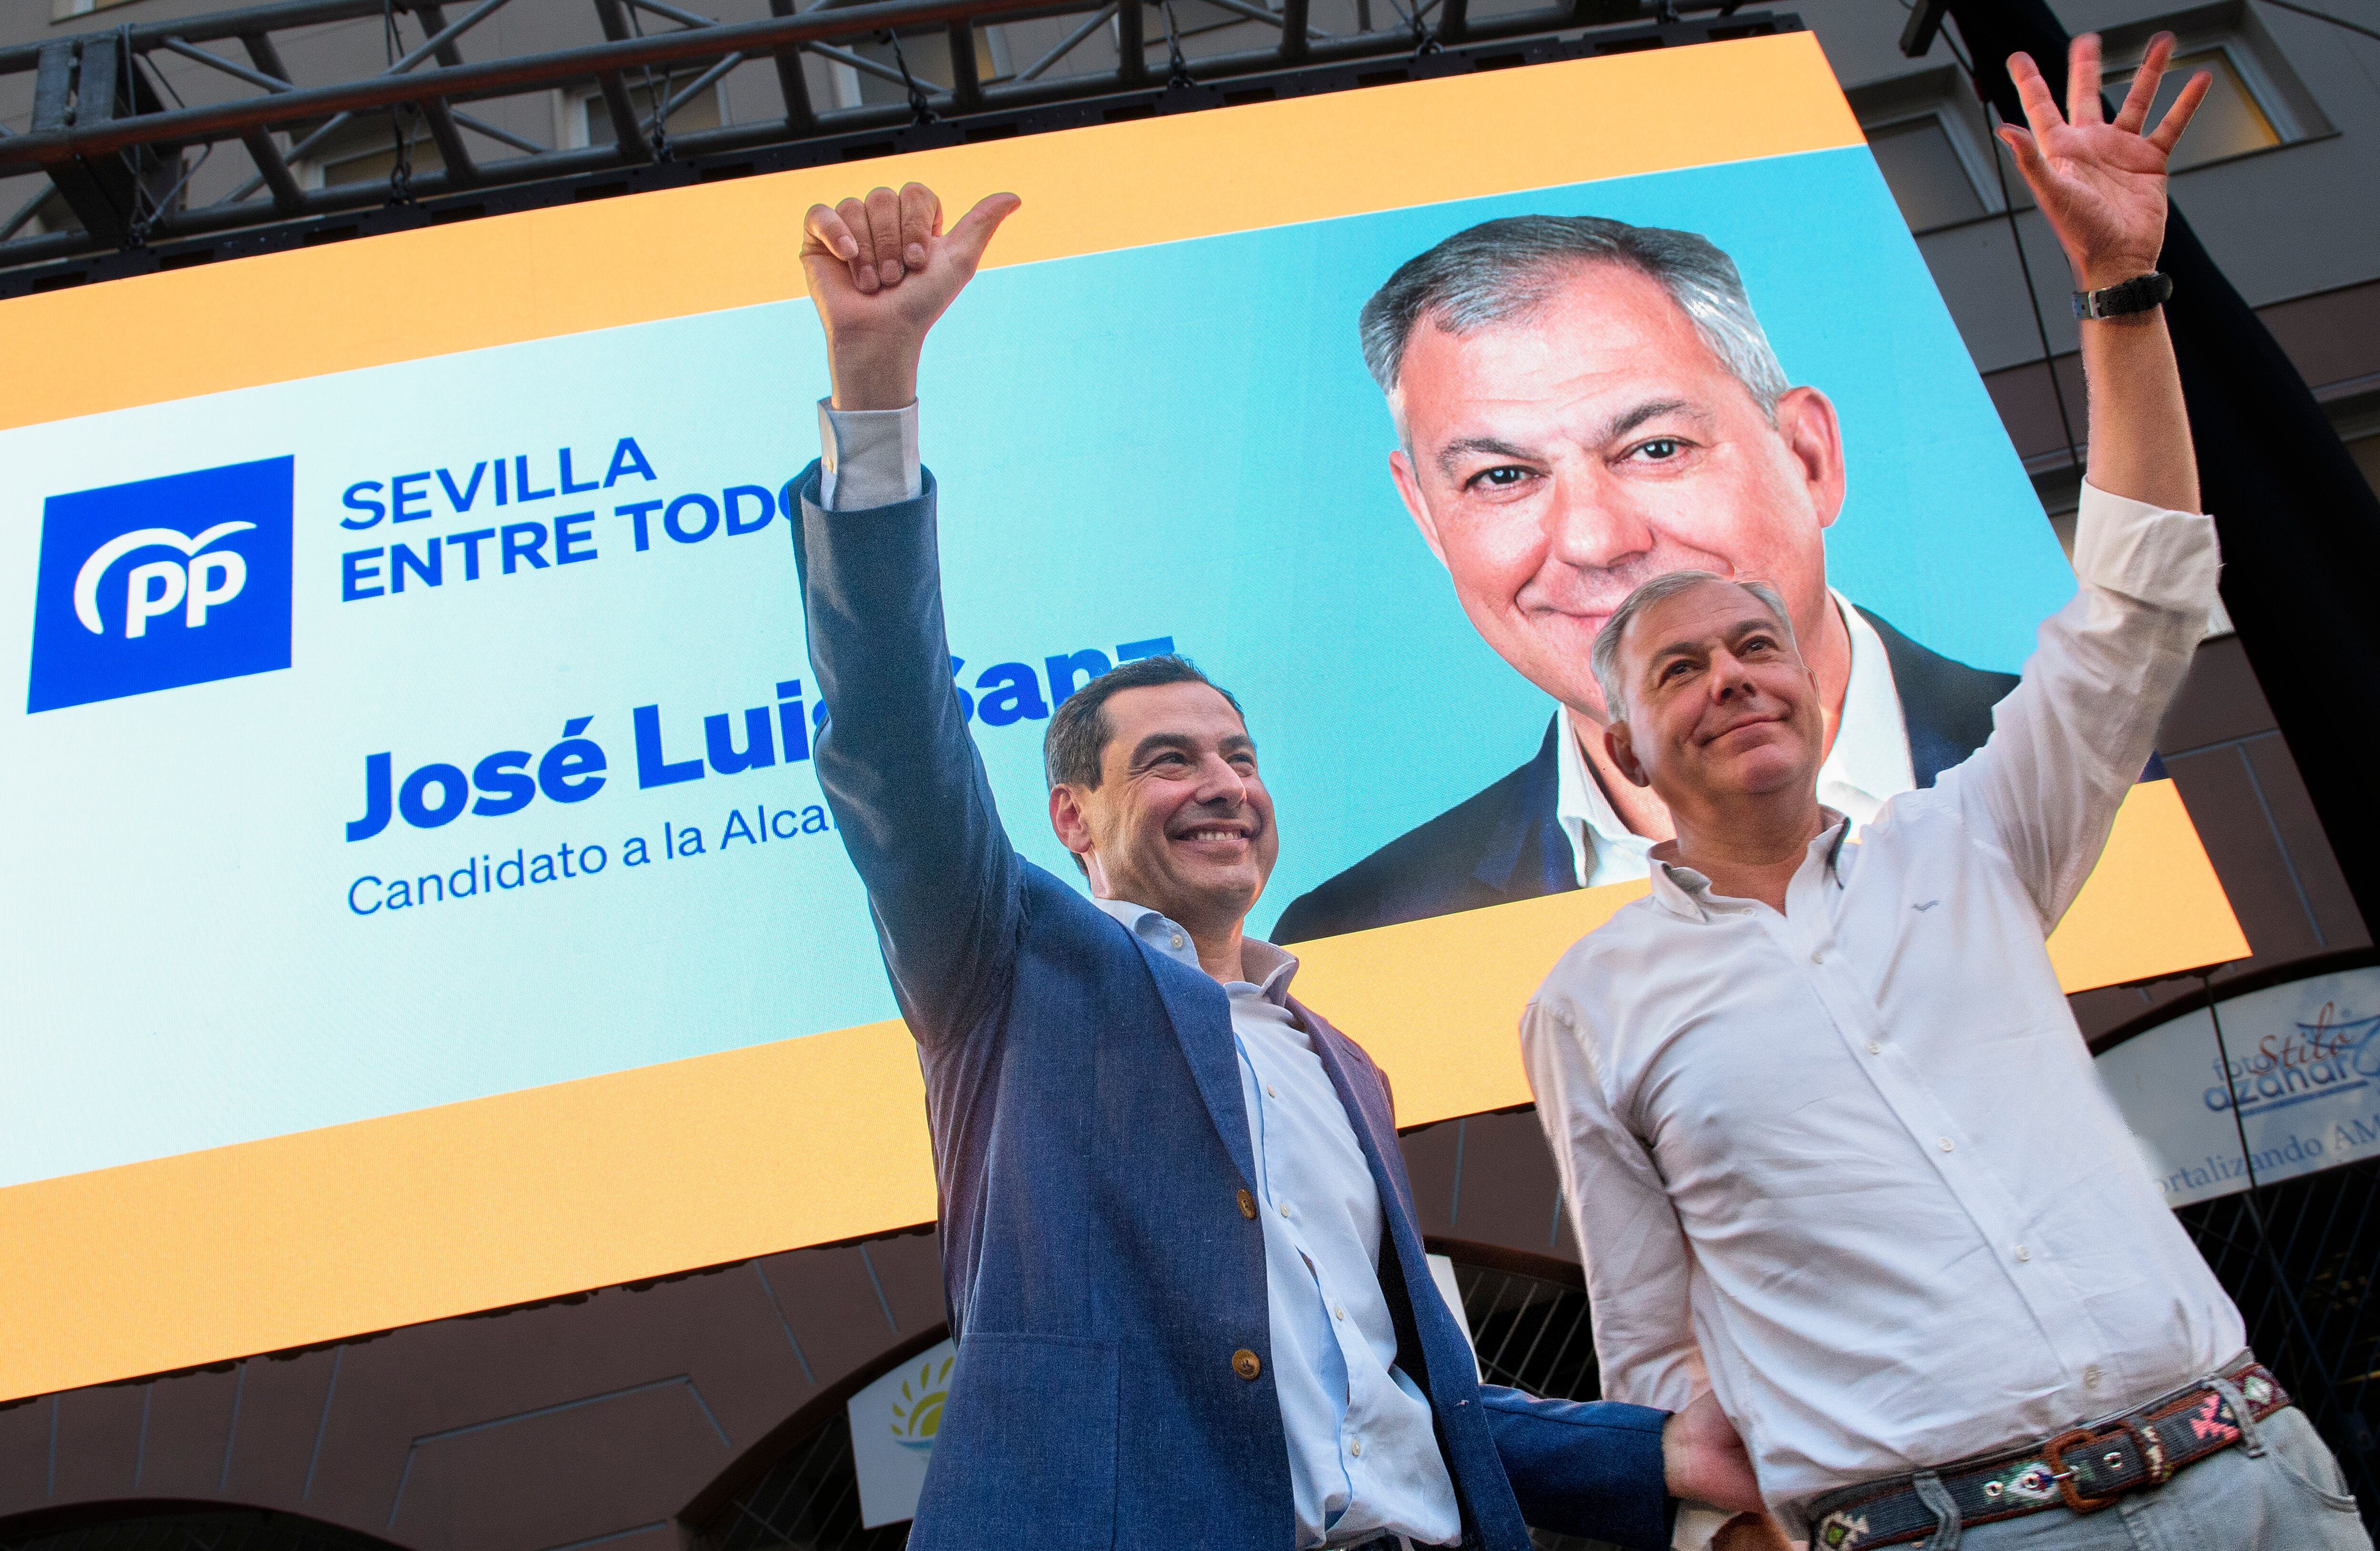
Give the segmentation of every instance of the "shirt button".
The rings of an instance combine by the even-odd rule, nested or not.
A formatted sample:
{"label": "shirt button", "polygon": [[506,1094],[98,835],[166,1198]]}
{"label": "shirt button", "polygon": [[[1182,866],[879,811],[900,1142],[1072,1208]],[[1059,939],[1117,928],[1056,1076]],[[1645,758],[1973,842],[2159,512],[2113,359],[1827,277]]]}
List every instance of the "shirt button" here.
{"label": "shirt button", "polygon": [[1363,1451],[1363,1446],[1360,1438],[1350,1441],[1350,1454],[1360,1458]]}
{"label": "shirt button", "polygon": [[1171,946],[1175,949],[1181,949],[1184,945],[1184,939],[1182,934],[1176,933],[1172,935],[1170,939]]}
{"label": "shirt button", "polygon": [[1346,1317],[1342,1306],[1334,1305],[1332,1311],[1334,1318],[1343,1322]]}
{"label": "shirt button", "polygon": [[2030,1262],[2031,1256],[2030,1248],[2022,1244],[2018,1244],[2014,1250],[2014,1258],[2021,1263]]}
{"label": "shirt button", "polygon": [[1265,1090],[1268,1097],[1278,1097],[1277,1091],[1273,1086],[1268,1085]]}
{"label": "shirt button", "polygon": [[1937,1138],[1937,1145],[1940,1151],[1946,1154],[1954,1152],[1954,1144],[1951,1139],[1947,1137]]}
{"label": "shirt button", "polygon": [[1248,1349],[1239,1349],[1233,1352],[1231,1362],[1233,1372],[1245,1381],[1254,1381],[1261,1374],[1262,1363],[1257,1355]]}
{"label": "shirt button", "polygon": [[1252,1193],[1246,1188],[1241,1188],[1237,1192],[1237,1204],[1240,1212],[1244,1218],[1253,1220],[1257,1215],[1257,1209]]}
{"label": "shirt button", "polygon": [[2099,1385],[2102,1375],[2100,1369],[2096,1364],[2086,1366],[2082,1377],[2086,1387],[2095,1388]]}
{"label": "shirt button", "polygon": [[1825,961],[1825,950],[1821,948],[1813,951],[1810,957],[1813,963],[1822,965]]}
{"label": "shirt button", "polygon": [[1281,1215],[1285,1219],[1291,1218],[1293,1215],[1292,1208],[1288,1203],[1284,1202],[1280,1203],[1278,1209]]}
{"label": "shirt button", "polygon": [[1882,1046],[1879,1041],[1871,1040],[1866,1043],[1866,1050],[1872,1055],[1880,1055]]}

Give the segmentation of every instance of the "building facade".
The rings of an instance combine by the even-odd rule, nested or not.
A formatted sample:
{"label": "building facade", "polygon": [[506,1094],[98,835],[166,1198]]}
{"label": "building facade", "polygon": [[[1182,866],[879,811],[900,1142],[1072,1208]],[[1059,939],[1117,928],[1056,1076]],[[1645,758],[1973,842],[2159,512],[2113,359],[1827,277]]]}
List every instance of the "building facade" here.
{"label": "building facade", "polygon": [[[108,1551],[392,1545],[409,1551],[765,1551],[777,1546],[897,1546],[905,1527],[862,1525],[844,1408],[855,1392],[946,1337],[935,1236],[930,1229],[774,1255],[636,1285],[0,1405],[0,1548]],[[2065,0],[2068,27],[2101,30],[2119,81],[2159,28],[2180,34],[2179,62],[2213,70],[2216,91],[2177,158],[2173,199],[2313,387],[2369,479],[2380,480],[2380,24],[2367,0],[2327,0],[2349,26],[2263,0],[2175,7],[2128,0]],[[1994,139],[1949,31],[1915,60],[1896,47],[1908,14],[1895,0],[1807,0],[1796,13],[1823,43],[2052,521],[2068,532],[2078,482],[2082,389],[2062,257]],[[2109,1050],[2237,990],[2374,963],[2372,942],[2240,644],[2216,618],[2159,746],[2249,936],[2252,956],[2203,976],[2080,994],[2073,1008],[2095,1049]],[[1582,1279],[1536,1118],[1524,1110],[1451,1120],[1409,1132],[1403,1143],[1433,1248],[1450,1258],[1486,1373],[1548,1394],[1592,1395],[1596,1386]],[[2325,1427],[2373,1500],[2380,1322],[2369,1268],[2380,1261],[2380,1177],[2364,1162],[2183,1209],[2289,1383],[2313,1387],[2287,1364],[2320,1365]],[[278,142],[301,187],[383,186],[439,166],[439,147],[418,122],[380,114]],[[1091,30],[1057,16],[974,29],[975,73],[985,83],[1111,68],[1126,36],[1111,13]],[[951,79],[950,36],[936,31],[804,57],[805,88],[817,104],[899,104],[916,79]],[[662,138],[784,115],[784,77],[760,58],[702,83],[689,68],[629,82],[637,112],[686,98],[660,127]],[[592,146],[615,134],[617,119],[592,88],[497,101],[459,130],[476,152]],[[365,76],[407,54],[438,25],[416,8],[316,28],[281,46],[288,79],[304,83]],[[1280,36],[1263,0],[1178,0],[1144,11],[1147,66],[1161,79],[1174,39],[1189,67]],[[218,9],[211,0],[13,0],[0,18],[0,49]],[[482,50],[522,54],[603,39],[596,9],[563,0],[525,0],[491,17]],[[76,210],[37,178],[0,179],[1,236],[74,232]],[[1366,31],[1401,19],[1400,0],[1313,0],[1315,27]],[[189,169],[176,200],[196,207],[237,192],[255,173],[230,156]],[[160,67],[167,93],[198,104],[242,89],[206,63],[180,58]],[[34,115],[30,75],[0,76],[0,128],[22,132]],[[709,10],[725,21],[770,15],[766,0],[730,0]],[[631,6],[637,27],[669,25],[666,7]]]}

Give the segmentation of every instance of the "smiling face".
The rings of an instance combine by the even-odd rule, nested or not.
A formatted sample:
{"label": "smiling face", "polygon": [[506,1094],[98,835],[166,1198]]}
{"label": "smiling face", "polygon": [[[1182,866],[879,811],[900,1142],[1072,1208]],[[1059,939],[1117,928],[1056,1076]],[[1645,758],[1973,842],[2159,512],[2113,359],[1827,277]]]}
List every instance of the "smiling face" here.
{"label": "smiling face", "polygon": [[1062,842],[1084,860],[1095,893],[1153,909],[1195,931],[1234,928],[1253,906],[1272,869],[1279,849],[1271,800],[1258,775],[1256,749],[1240,716],[1220,693],[1202,682],[1179,682],[1121,690],[1100,706],[1107,734],[1097,788],[1064,782],[1051,791],[1051,817]]}
{"label": "smiling face", "polygon": [[1617,677],[1627,698],[1604,737],[1614,763],[1628,780],[1654,790],[1685,825],[1723,812],[1735,800],[1769,797],[1799,788],[1815,804],[1815,778],[1824,746],[1824,717],[1816,680],[1765,603],[1742,588],[1713,580],[1650,604],[1630,620],[1619,644]]}
{"label": "smiling face", "polygon": [[1638,584],[1685,568],[1765,579],[1782,593],[1803,639],[1818,641],[1828,607],[1823,535],[1844,497],[1840,435],[1831,404],[1811,387],[1787,391],[1770,420],[1658,283],[1631,267],[1587,261],[1528,315],[1455,336],[1425,316],[1409,336],[1390,402],[1405,443],[1390,462],[1400,492],[1482,638],[1526,678],[1580,714],[1601,722],[1606,713],[1589,665],[1593,640],[1607,618]]}

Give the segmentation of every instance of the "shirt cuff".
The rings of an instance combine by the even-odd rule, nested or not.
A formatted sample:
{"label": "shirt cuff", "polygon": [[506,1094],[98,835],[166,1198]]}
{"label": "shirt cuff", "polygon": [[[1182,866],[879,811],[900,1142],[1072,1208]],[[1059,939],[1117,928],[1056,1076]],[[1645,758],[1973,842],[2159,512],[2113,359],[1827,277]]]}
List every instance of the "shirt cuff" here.
{"label": "shirt cuff", "polygon": [[2211,517],[2168,509],[2107,493],[2084,480],[2078,503],[2073,561],[2078,579],[2086,586],[2111,592],[2155,608],[2204,615],[2216,598],[2221,560]]}
{"label": "shirt cuff", "polygon": [[1690,1503],[1681,1503],[1672,1528],[1671,1551],[1706,1551],[1719,1530],[1735,1516],[1730,1512]]}
{"label": "shirt cuff", "polygon": [[821,450],[820,505],[827,510],[863,510],[914,499],[923,493],[918,441],[918,409],[917,404],[892,410],[835,410],[828,398],[819,403]]}

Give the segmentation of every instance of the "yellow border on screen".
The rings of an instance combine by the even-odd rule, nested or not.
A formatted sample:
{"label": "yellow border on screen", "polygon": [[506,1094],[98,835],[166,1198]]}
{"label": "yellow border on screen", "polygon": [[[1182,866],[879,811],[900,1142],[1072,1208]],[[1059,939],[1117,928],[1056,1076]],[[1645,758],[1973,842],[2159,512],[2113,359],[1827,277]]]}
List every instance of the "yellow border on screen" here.
{"label": "yellow border on screen", "polygon": [[[937,1215],[921,1077],[905,1027],[890,1021],[0,1191],[0,1400],[286,1348],[920,1224]],[[1366,1045],[1392,1081],[1406,1127],[1529,1102],[1514,1030],[1523,1007],[1550,964],[1579,936],[1645,890],[1641,882],[1560,895],[1302,945],[1299,994]],[[2239,958],[2250,951],[2171,781],[2134,788],[2101,862],[2049,946],[2069,993]]]}
{"label": "yellow border on screen", "polygon": [[[399,361],[800,297],[799,226],[807,208],[882,182],[928,181],[943,195],[951,217],[983,194],[1007,189],[1026,199],[990,250],[990,264],[1010,265],[1531,189],[1864,143],[1814,37],[1794,33],[1342,92],[1018,138],[510,214],[92,285],[0,302],[18,358],[42,368],[0,375],[0,429]],[[1464,125],[1463,135],[1415,134],[1416,93],[1435,122]],[[91,349],[101,338],[139,338],[139,350]]]}

